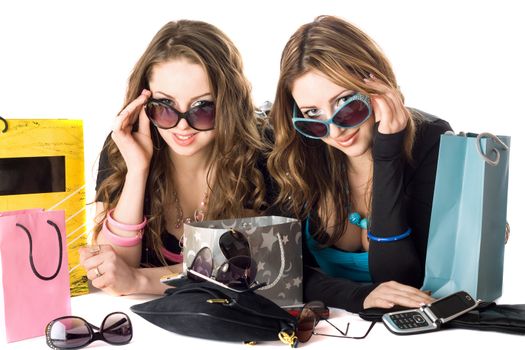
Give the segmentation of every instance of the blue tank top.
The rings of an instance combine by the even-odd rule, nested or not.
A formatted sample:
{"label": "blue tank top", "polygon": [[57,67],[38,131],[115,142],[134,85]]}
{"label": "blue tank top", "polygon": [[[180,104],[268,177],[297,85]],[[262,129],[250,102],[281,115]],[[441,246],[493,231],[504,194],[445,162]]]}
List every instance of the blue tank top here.
{"label": "blue tank top", "polygon": [[347,252],[329,247],[323,248],[319,248],[317,243],[311,235],[309,229],[310,221],[307,217],[305,231],[306,241],[308,248],[316,260],[323,272],[330,276],[344,278],[359,282],[371,282],[371,277],[369,272],[368,259],[368,252]]}

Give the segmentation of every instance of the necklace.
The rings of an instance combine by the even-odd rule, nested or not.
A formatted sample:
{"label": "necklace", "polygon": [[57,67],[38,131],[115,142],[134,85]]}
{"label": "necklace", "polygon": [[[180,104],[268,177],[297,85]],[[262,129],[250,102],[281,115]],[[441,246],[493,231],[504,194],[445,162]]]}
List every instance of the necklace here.
{"label": "necklace", "polygon": [[205,191],[203,199],[200,203],[199,207],[194,211],[193,216],[184,217],[183,211],[176,193],[174,193],[175,199],[175,208],[177,212],[177,220],[175,224],[176,229],[179,229],[182,225],[184,223],[200,222],[203,221],[206,213],[208,196],[208,192]]}
{"label": "necklace", "polygon": [[362,229],[367,230],[369,226],[368,220],[365,216],[365,218],[362,218],[360,214],[356,212],[352,212],[354,213],[350,213],[348,217],[349,222],[361,228]]}

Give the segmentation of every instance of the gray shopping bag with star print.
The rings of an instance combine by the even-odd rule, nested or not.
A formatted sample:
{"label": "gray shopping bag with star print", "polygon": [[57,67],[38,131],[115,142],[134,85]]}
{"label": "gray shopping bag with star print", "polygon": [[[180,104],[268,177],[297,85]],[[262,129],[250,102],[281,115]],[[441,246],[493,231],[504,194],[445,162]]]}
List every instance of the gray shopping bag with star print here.
{"label": "gray shopping bag with star print", "polygon": [[277,216],[263,216],[226,220],[218,220],[198,222],[193,222],[189,224],[184,224],[184,243],[183,254],[184,260],[183,264],[184,274],[191,265],[196,255],[202,248],[209,247],[213,255],[213,263],[215,271],[226,259],[219,246],[219,238],[231,228],[244,234],[249,243],[252,258],[257,265],[256,282],[266,282],[265,286],[255,291],[281,306],[302,304],[302,282],[303,276],[302,261],[301,224],[297,219]]}

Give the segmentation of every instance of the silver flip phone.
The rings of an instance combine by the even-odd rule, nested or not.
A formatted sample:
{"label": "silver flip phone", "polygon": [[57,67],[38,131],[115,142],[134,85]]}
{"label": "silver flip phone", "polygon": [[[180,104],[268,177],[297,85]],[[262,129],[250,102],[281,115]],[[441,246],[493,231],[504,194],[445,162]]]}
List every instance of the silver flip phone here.
{"label": "silver flip phone", "polygon": [[480,302],[475,300],[466,292],[460,291],[417,309],[412,309],[384,314],[382,317],[383,322],[390,331],[396,334],[402,335],[423,333],[437,330],[445,323],[477,307]]}

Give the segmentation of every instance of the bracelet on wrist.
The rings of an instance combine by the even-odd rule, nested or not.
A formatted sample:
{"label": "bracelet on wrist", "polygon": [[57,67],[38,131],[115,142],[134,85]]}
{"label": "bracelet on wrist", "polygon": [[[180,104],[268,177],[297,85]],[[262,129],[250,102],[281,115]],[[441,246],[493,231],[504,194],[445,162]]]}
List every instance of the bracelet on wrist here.
{"label": "bracelet on wrist", "polygon": [[141,223],[137,224],[127,224],[121,223],[115,220],[112,216],[114,209],[112,209],[108,212],[107,217],[107,219],[110,224],[114,227],[125,231],[142,231],[146,225],[147,221],[146,216]]}
{"label": "bracelet on wrist", "polygon": [[399,235],[388,237],[378,237],[374,235],[373,235],[371,231],[368,232],[368,238],[373,241],[380,242],[392,242],[396,241],[401,240],[407,237],[412,233],[412,229],[408,228],[405,232]]}
{"label": "bracelet on wrist", "polygon": [[109,220],[107,219],[103,221],[102,232],[107,240],[114,245],[122,247],[132,247],[138,245],[142,240],[142,235],[143,231],[141,229],[136,236],[130,237],[126,237],[120,236],[110,231],[107,224]]}

